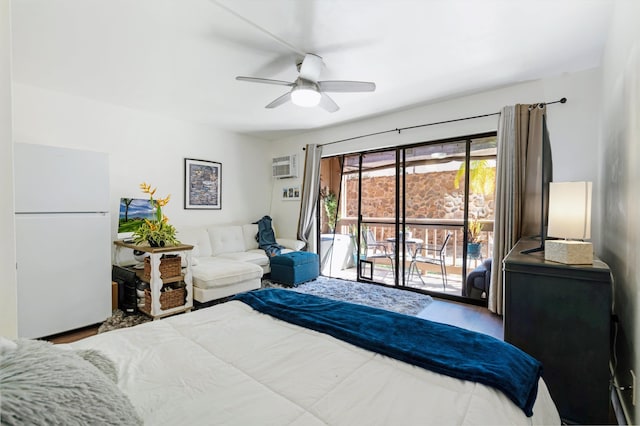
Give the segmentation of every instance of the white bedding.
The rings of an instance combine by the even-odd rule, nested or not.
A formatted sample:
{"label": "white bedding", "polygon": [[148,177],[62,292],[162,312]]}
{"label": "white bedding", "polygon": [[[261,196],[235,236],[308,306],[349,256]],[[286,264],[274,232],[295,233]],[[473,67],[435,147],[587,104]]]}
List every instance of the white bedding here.
{"label": "white bedding", "polygon": [[257,312],[242,302],[233,301],[197,311],[90,337],[72,344],[74,348],[98,349],[115,361],[119,369],[119,384],[148,425],[174,424],[301,425],[367,425],[462,424],[475,425],[560,424],[559,415],[544,383],[540,381],[533,417],[528,418],[521,410],[499,391],[480,384],[458,380],[376,354],[320,333],[287,323]]}

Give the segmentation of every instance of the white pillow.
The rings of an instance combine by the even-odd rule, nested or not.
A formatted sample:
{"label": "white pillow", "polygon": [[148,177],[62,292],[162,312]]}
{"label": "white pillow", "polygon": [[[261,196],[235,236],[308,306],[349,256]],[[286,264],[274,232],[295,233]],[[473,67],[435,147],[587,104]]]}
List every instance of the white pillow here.
{"label": "white pillow", "polygon": [[223,253],[234,253],[246,251],[242,229],[241,225],[231,225],[227,226],[220,226],[208,228],[209,238],[211,245],[212,253],[213,257]]}
{"label": "white pillow", "polygon": [[258,224],[246,224],[242,226],[245,247],[247,250],[256,249],[260,248],[258,242],[256,238],[258,233]]}
{"label": "white pillow", "polygon": [[296,251],[300,251],[305,245],[306,244],[302,241],[294,239],[281,238],[277,238],[276,241],[279,244],[289,249]]}
{"label": "white pillow", "polygon": [[194,249],[192,251],[192,257],[202,257],[211,256],[212,253],[209,236],[205,228],[192,228],[178,231],[177,238],[184,244],[194,245]]}

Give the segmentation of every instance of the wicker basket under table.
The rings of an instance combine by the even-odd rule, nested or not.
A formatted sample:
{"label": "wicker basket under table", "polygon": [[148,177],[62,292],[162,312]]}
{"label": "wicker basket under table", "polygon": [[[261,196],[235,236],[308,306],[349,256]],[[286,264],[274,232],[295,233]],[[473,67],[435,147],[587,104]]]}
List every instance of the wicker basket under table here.
{"label": "wicker basket under table", "polygon": [[[184,305],[186,295],[185,288],[186,287],[182,286],[177,288],[171,289],[160,293],[160,305],[162,310],[166,310],[180,306]],[[139,308],[146,314],[150,315],[151,311],[151,293],[149,289],[145,289],[144,292],[145,293],[144,306]]]}
{"label": "wicker basket under table", "polygon": [[[187,261],[187,268],[183,271],[181,265],[182,257],[189,258],[193,246],[186,244],[177,244],[172,246],[158,247],[150,247],[127,243],[119,240],[114,242],[117,250],[123,248],[142,251],[149,254],[150,260],[145,260],[143,269],[137,272],[140,279],[150,284],[150,288],[145,291],[145,303],[140,307],[140,311],[156,319],[182,312],[189,312],[192,308],[192,287],[191,264]],[[151,259],[156,259],[160,264],[157,271],[151,268]],[[173,287],[165,292],[160,290],[168,286]],[[182,252],[179,256],[174,253]]]}
{"label": "wicker basket under table", "polygon": [[[161,258],[160,267],[160,278],[164,280],[181,275],[181,256],[176,256],[174,257],[165,257]],[[145,281],[150,282],[151,274],[151,268],[150,261],[149,257],[144,257],[144,267],[142,279]]]}

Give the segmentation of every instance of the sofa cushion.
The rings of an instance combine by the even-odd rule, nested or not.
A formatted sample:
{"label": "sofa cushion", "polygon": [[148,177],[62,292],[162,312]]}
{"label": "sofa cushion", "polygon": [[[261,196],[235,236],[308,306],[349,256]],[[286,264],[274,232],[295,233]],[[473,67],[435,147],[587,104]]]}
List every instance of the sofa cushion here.
{"label": "sofa cushion", "polygon": [[246,224],[242,226],[242,227],[245,246],[246,250],[256,249],[260,248],[259,247],[257,239],[258,229],[258,224]]}
{"label": "sofa cushion", "polygon": [[264,250],[260,249],[255,249],[244,252],[228,253],[223,253],[215,257],[222,258],[242,262],[246,262],[259,265],[264,266],[269,264],[269,259],[266,254]]}
{"label": "sofa cushion", "polygon": [[212,255],[209,235],[205,228],[193,228],[178,231],[177,238],[184,244],[194,245],[194,249],[192,251],[192,257],[207,257]]}
{"label": "sofa cushion", "polygon": [[244,262],[240,262],[223,259],[210,258],[206,259],[201,258],[201,262],[192,268],[193,285],[203,289],[206,289],[225,286],[236,283],[261,277],[263,273],[263,269],[259,266],[255,264]]}
{"label": "sofa cushion", "polygon": [[244,240],[242,228],[240,225],[235,225],[231,226],[217,226],[208,228],[209,239],[211,244],[212,254],[214,257],[224,253],[230,253],[243,252],[246,250]]}

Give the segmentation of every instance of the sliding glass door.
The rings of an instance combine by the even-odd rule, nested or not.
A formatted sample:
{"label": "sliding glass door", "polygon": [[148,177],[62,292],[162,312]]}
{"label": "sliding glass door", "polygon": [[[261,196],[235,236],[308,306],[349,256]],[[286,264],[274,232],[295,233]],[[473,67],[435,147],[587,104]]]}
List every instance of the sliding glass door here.
{"label": "sliding glass door", "polygon": [[406,149],[403,185],[405,197],[405,203],[403,213],[403,226],[409,239],[411,263],[405,285],[409,287],[429,291],[461,295],[461,274],[459,257],[463,254],[461,248],[463,243],[465,210],[466,203],[464,175],[460,180],[458,174],[466,155],[467,141],[452,141],[446,143],[427,145]]}
{"label": "sliding glass door", "polygon": [[495,188],[495,137],[478,137],[405,149],[404,187],[405,201],[403,215],[405,228],[417,248],[412,254],[412,266],[405,284],[412,288],[464,297],[472,295],[465,283],[469,272],[489,257],[492,249],[493,211],[493,199]]}
{"label": "sliding glass door", "polygon": [[358,279],[387,284],[395,284],[396,257],[397,253],[394,246],[394,240],[396,229],[398,200],[396,167],[397,163],[397,149],[363,154],[359,156],[358,185],[359,201],[358,210],[359,224],[359,260]]}
{"label": "sliding glass door", "polygon": [[480,285],[474,287],[467,282],[467,275],[491,256],[492,244],[496,143],[495,134],[491,133],[363,153],[357,153],[330,159],[323,159],[322,179],[325,196],[331,186],[338,199],[336,227],[329,233],[327,223],[321,221],[323,244],[327,247],[330,240],[333,253],[332,269],[322,268],[325,275],[408,288],[422,292],[455,297],[473,298],[481,302],[486,299],[486,288]]}

